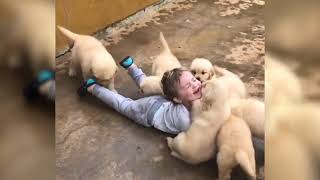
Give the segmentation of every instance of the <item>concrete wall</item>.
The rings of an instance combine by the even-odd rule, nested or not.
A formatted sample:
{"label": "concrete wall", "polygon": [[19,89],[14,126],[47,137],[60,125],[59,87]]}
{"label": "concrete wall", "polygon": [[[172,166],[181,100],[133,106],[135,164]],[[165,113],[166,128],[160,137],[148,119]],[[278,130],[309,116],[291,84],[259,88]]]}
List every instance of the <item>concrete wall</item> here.
{"label": "concrete wall", "polygon": [[[63,26],[77,33],[84,34],[91,34],[100,30],[117,21],[121,20],[138,11],[160,0],[56,0],[56,24]],[[67,47],[64,37],[56,30],[56,50],[58,51],[66,47]]]}

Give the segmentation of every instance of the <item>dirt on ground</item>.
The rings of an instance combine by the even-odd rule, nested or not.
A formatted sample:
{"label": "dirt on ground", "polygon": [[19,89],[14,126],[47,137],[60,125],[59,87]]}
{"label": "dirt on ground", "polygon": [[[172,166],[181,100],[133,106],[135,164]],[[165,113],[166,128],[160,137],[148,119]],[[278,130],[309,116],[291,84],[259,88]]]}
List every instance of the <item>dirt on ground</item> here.
{"label": "dirt on ground", "polygon": [[[152,61],[155,56],[160,53],[161,44],[159,40],[159,32],[162,31],[172,51],[185,67],[189,67],[193,59],[200,57],[209,59],[213,64],[224,67],[240,76],[246,86],[250,96],[264,100],[264,82],[265,30],[263,14],[264,6],[264,1],[256,0],[225,1],[201,0],[194,0],[186,1],[180,0],[169,2],[157,11],[146,10],[144,19],[135,18],[131,25],[129,19],[126,25],[119,26],[115,25],[99,32],[95,36],[103,43],[117,62],[129,54],[135,59],[135,63],[149,75],[151,70]],[[217,177],[217,167],[214,159],[196,166],[189,165],[171,156],[165,140],[165,136],[171,136],[152,128],[146,128],[133,122],[111,109],[94,97],[90,96],[81,99],[77,97],[76,92],[81,80],[68,77],[68,54],[58,60],[56,79],[58,88],[56,104],[56,126],[57,180],[90,179],[94,180],[103,179],[184,179],[189,180],[202,179],[211,179]],[[115,86],[119,93],[129,98],[136,99],[142,97],[138,93],[138,89],[125,70],[119,68],[116,77]],[[264,149],[256,150],[258,179],[264,179],[263,167],[264,159]],[[239,168],[235,168],[232,179],[246,179],[245,175]],[[263,145],[261,141],[257,144]]]}

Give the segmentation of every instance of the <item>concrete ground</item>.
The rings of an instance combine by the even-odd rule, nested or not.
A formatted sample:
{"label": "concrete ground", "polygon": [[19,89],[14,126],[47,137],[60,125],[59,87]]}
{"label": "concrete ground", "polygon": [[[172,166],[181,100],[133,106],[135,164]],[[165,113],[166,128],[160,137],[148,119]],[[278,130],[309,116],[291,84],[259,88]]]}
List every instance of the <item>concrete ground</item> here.
{"label": "concrete ground", "polygon": [[[69,78],[67,74],[67,55],[58,60],[56,79],[58,88],[56,102],[56,180],[76,180],[83,179],[97,180],[108,179],[112,180],[133,179],[147,180],[152,179],[182,179],[189,180],[217,178],[217,167],[214,160],[195,166],[189,165],[171,156],[165,140],[166,134],[152,128],[145,128],[133,122],[111,109],[94,97],[88,96],[80,99],[76,93],[81,80]],[[264,100],[264,35],[263,4],[255,4],[248,1],[245,7],[244,2],[221,1],[217,3],[211,0],[201,0],[197,1],[176,3],[174,7],[186,7],[161,10],[161,15],[153,18],[154,22],[147,22],[146,26],[134,29],[131,33],[121,32],[121,40],[115,44],[117,37],[105,38],[109,35],[101,31],[97,37],[105,43],[111,43],[107,48],[117,62],[129,54],[135,58],[135,62],[149,74],[151,69],[152,58],[160,52],[159,31],[163,32],[173,52],[184,66],[188,67],[193,59],[197,57],[203,57],[209,59],[212,63],[222,66],[238,74],[245,83],[250,95]],[[116,77],[116,88],[120,94],[135,99],[139,98],[136,86],[124,70],[120,68]],[[257,151],[257,170],[259,174],[258,179],[264,179],[263,170],[263,151]],[[238,167],[233,173],[233,179],[246,179],[243,172]]]}
{"label": "concrete ground", "polygon": [[1,114],[0,123],[0,179],[5,180],[17,180],[21,179],[30,180],[41,180],[39,179],[53,180],[55,176],[54,163],[55,159],[55,155],[54,146],[55,148],[54,128],[55,108],[53,103],[44,100],[40,100],[33,103],[27,103],[27,102],[22,95],[22,89],[27,84],[30,79],[30,72],[25,72],[18,70],[9,70],[6,68],[0,68],[0,79],[1,83],[0,94],[0,116]]}

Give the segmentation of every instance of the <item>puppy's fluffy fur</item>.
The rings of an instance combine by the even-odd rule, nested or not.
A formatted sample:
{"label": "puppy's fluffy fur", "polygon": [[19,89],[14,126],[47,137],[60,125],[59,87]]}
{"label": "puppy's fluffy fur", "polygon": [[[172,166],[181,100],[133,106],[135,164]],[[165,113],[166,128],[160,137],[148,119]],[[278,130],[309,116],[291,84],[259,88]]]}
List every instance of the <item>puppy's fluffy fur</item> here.
{"label": "puppy's fluffy fur", "polygon": [[181,65],[177,58],[175,57],[171,51],[167,42],[164,37],[162,32],[160,32],[160,40],[162,44],[163,48],[162,52],[154,59],[152,66],[152,73],[151,71],[152,76],[147,78],[141,83],[140,88],[144,95],[148,96],[149,95],[163,94],[163,92],[161,86],[161,79],[163,75],[166,71],[172,70],[172,69],[181,67]]}
{"label": "puppy's fluffy fur", "polygon": [[267,55],[266,59],[268,59],[266,62],[266,95],[267,111],[272,110],[273,105],[291,102],[292,103],[301,101],[303,98],[303,94],[301,86],[299,80],[293,72],[284,64],[279,61],[273,56]]}
{"label": "puppy's fluffy fur", "polygon": [[163,91],[161,85],[161,77],[157,76],[147,76],[140,85],[140,88],[144,96],[145,95],[156,95],[163,94]]}
{"label": "puppy's fluffy fur", "polygon": [[215,153],[216,149],[216,135],[221,126],[230,115],[230,107],[227,100],[228,97],[226,92],[226,88],[221,80],[217,79],[212,79],[212,80],[205,82],[203,89],[203,95],[201,99],[194,102],[192,109],[192,117],[193,121],[191,126],[186,132],[182,132],[177,135],[174,139],[170,137],[167,138],[168,145],[171,150],[171,155],[172,155],[191,164],[197,164],[201,162],[206,161],[213,157]]}
{"label": "puppy's fluffy fur", "polygon": [[264,127],[265,128],[264,124],[265,120],[265,104],[262,102],[256,99],[252,98],[247,98],[249,99],[238,99],[236,100],[237,102],[233,104],[232,110],[232,114],[234,114],[238,116],[243,118],[243,119],[248,125],[253,135],[253,136],[258,137],[262,139],[264,139],[265,131]]}
{"label": "puppy's fluffy fur", "polygon": [[195,77],[197,79],[202,82],[206,81],[216,76],[214,72],[212,63],[208,60],[203,58],[197,58],[193,60],[190,66],[190,69],[192,73]]}
{"label": "puppy's fluffy fur", "polygon": [[320,112],[319,114],[320,104],[307,102],[303,98],[301,86],[295,74],[290,69],[280,62],[274,57],[267,56],[266,61],[266,88],[267,106],[268,106],[266,115],[267,119],[266,128],[266,157],[269,161],[266,161],[266,177],[275,180],[289,179],[294,180],[306,179],[315,180],[320,178],[318,172],[319,166],[315,162],[320,159],[320,135],[319,131],[320,123]]}
{"label": "puppy's fluffy fur", "polygon": [[[40,70],[47,69],[54,70],[55,66],[55,50],[54,21],[55,15],[54,6],[50,3],[40,1],[32,2],[33,1],[23,2],[15,0],[4,0],[0,2],[0,11],[5,13],[0,16],[1,26],[0,24],[1,33],[0,35],[2,47],[2,54],[0,51],[0,58],[7,62],[2,63],[6,64],[10,67],[30,67],[35,76]],[[37,23],[30,23],[35,22]]]}
{"label": "puppy's fluffy fur", "polygon": [[152,66],[152,72],[151,74],[153,75],[162,77],[163,74],[167,71],[172,70],[172,69],[181,67],[181,65],[177,58],[173,54],[170,49],[168,44],[164,37],[162,32],[160,32],[160,40],[163,46],[163,49],[161,53],[154,59]]}
{"label": "puppy's fluffy fur", "polygon": [[202,82],[204,82],[212,78],[222,78],[228,89],[229,98],[245,98],[246,96],[246,89],[244,84],[239,77],[235,74],[223,68],[217,66],[213,66],[211,62],[209,60],[202,58],[195,58],[191,64],[190,69],[196,78]]}
{"label": "puppy's fluffy fur", "polygon": [[244,84],[240,78],[235,74],[223,68],[217,66],[213,66],[214,71],[217,77],[219,77],[226,85],[228,89],[228,93],[229,99],[233,99],[234,98],[238,99],[239,98],[241,99],[246,97],[247,95],[246,89]]}
{"label": "puppy's fluffy fur", "polygon": [[242,168],[248,175],[252,179],[256,179],[256,174],[255,157],[253,145],[251,137],[251,133],[249,128],[245,121],[239,117],[231,115],[229,119],[223,124],[218,134],[217,139],[217,145],[219,149],[217,156],[217,161],[219,172],[219,180],[227,180],[231,179],[231,175],[232,169],[238,165],[240,165]]}
{"label": "puppy's fluffy fur", "polygon": [[102,44],[102,43],[92,36],[76,34],[62,27],[58,26],[59,30],[63,33],[62,34],[67,38],[69,45],[75,44],[72,49],[71,59],[69,69],[69,76],[76,76],[77,72],[77,67],[81,67],[82,75],[83,79],[85,80],[94,75],[100,83],[106,86],[111,90],[115,91],[114,85],[114,81],[115,75],[117,68],[116,64],[113,58],[108,52]]}

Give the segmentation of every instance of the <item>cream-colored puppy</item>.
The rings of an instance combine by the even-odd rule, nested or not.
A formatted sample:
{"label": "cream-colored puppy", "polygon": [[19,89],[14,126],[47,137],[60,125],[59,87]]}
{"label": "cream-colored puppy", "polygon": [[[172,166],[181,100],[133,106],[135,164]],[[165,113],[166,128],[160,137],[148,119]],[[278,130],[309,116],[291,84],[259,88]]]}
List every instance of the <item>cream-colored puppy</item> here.
{"label": "cream-colored puppy", "polygon": [[234,101],[233,106],[231,110],[233,114],[238,116],[242,118],[248,125],[253,135],[254,136],[259,138],[264,139],[265,133],[265,125],[264,127],[265,121],[265,104],[262,102],[256,99],[252,98],[247,98],[249,99],[238,99]]}
{"label": "cream-colored puppy", "polygon": [[245,98],[247,95],[246,89],[244,84],[240,78],[235,74],[223,68],[217,66],[213,66],[214,71],[216,76],[222,80],[226,85],[228,89],[228,93],[229,99],[231,99],[236,98],[236,99],[240,98]]}
{"label": "cream-colored puppy", "polygon": [[168,137],[167,140],[168,145],[171,150],[171,154],[175,157],[185,161],[191,164],[197,164],[201,162],[207,161],[213,157],[216,151],[216,135],[221,126],[230,115],[230,107],[227,100],[228,98],[226,88],[223,82],[219,79],[212,79],[212,80],[205,82],[203,86],[203,95],[201,99],[197,100],[193,103],[192,112],[192,123],[190,128],[186,132],[182,132],[178,134],[175,138]]}
{"label": "cream-colored puppy", "polygon": [[9,65],[9,67],[30,67],[34,75],[37,74],[40,70],[47,69],[54,70],[55,66],[55,44],[54,21],[55,17],[54,4],[41,1],[30,1],[26,2],[15,0],[2,0],[0,3],[0,9],[1,13],[0,20],[2,22],[0,26],[1,32],[0,37],[2,46],[2,54],[0,51],[1,61],[7,61],[1,64]]}
{"label": "cream-colored puppy", "polygon": [[194,59],[190,66],[190,69],[193,74],[196,78],[202,82],[204,82],[212,78],[222,78],[228,88],[229,99],[230,98],[245,98],[246,96],[246,89],[244,84],[239,77],[235,74],[223,68],[221,68],[217,66],[213,66],[211,62],[209,60],[202,58],[198,58]]}
{"label": "cream-colored puppy", "polygon": [[141,93],[146,96],[155,95],[163,94],[163,91],[161,85],[161,77],[159,76],[148,76],[141,82],[140,87]]}
{"label": "cream-colored puppy", "polygon": [[217,145],[219,149],[217,156],[217,161],[219,172],[219,180],[231,180],[231,175],[232,169],[238,165],[240,165],[247,174],[251,179],[256,179],[256,174],[255,155],[250,130],[246,122],[241,118],[232,114],[227,121],[223,124],[217,136]]}
{"label": "cream-colored puppy", "polygon": [[203,58],[197,58],[193,60],[190,66],[190,69],[192,73],[195,77],[197,79],[201,82],[201,83],[210,79],[216,76],[214,72],[212,63],[208,60]]}
{"label": "cream-colored puppy", "polygon": [[287,179],[294,180],[306,179],[313,180],[319,179],[319,166],[317,163],[320,159],[320,135],[319,131],[320,123],[320,112],[319,114],[320,104],[308,102],[303,97],[303,92],[297,76],[286,66],[282,63],[278,61],[276,57],[270,56],[266,56],[266,99],[268,108],[266,114],[266,160],[266,176],[268,179],[279,180]]}
{"label": "cream-colored puppy", "polygon": [[111,55],[105,48],[102,43],[92,36],[76,34],[62,27],[58,26],[59,29],[62,33],[67,39],[70,46],[74,45],[71,51],[71,59],[69,69],[69,76],[76,76],[77,72],[77,67],[80,67],[82,72],[82,76],[84,80],[89,79],[92,75],[96,77],[98,82],[106,86],[111,90],[115,91],[114,84],[114,80],[117,69],[116,63]]}
{"label": "cream-colored puppy", "polygon": [[172,69],[181,67],[181,65],[177,58],[174,56],[169,47],[167,42],[164,37],[162,32],[160,32],[160,40],[163,46],[163,50],[162,51],[154,60],[152,66],[152,70],[151,75],[153,76],[146,77],[142,83],[140,84],[140,88],[143,93],[145,96],[154,95],[159,95],[163,94],[163,92],[161,86],[161,79],[163,75],[166,71],[172,70]]}
{"label": "cream-colored puppy", "polygon": [[160,32],[160,40],[163,46],[163,50],[162,51],[153,61],[151,74],[155,76],[160,76],[161,78],[163,74],[167,71],[172,70],[172,69],[181,67],[181,65],[177,58],[173,54],[170,49],[168,44],[164,37],[162,32]]}
{"label": "cream-colored puppy", "polygon": [[266,59],[266,68],[265,72],[266,76],[265,78],[266,82],[266,102],[268,111],[272,111],[273,105],[276,105],[286,103],[293,103],[301,101],[304,97],[300,82],[296,75],[284,64],[278,61],[276,57],[267,54]]}

